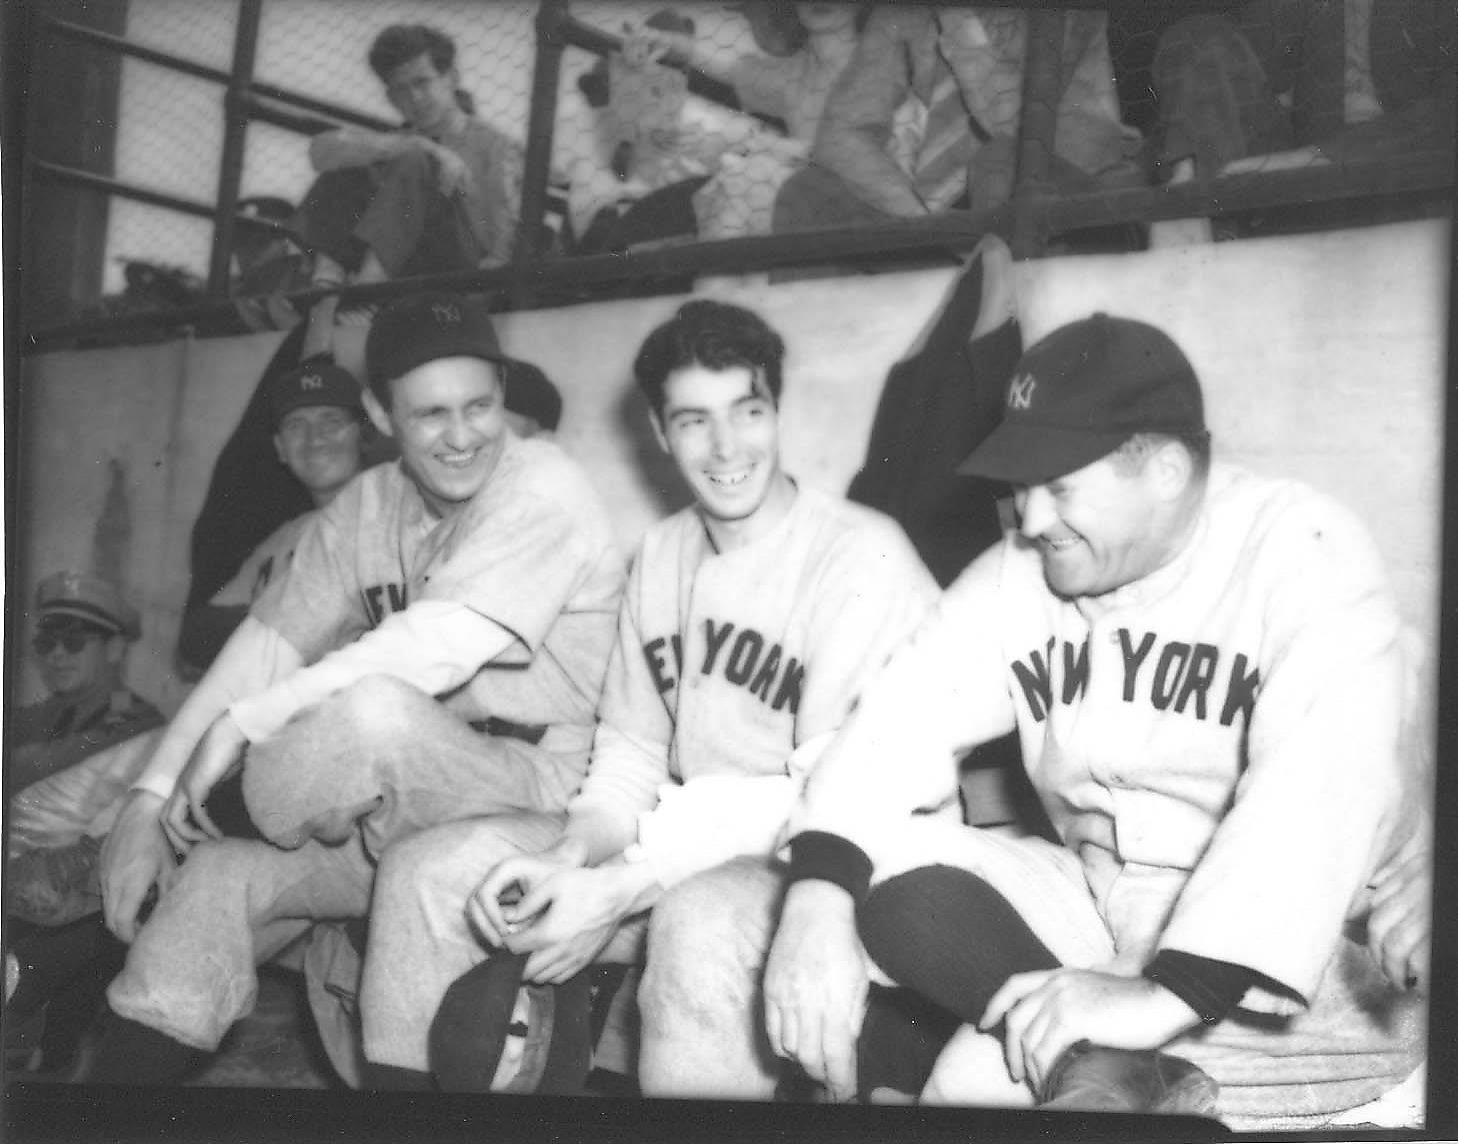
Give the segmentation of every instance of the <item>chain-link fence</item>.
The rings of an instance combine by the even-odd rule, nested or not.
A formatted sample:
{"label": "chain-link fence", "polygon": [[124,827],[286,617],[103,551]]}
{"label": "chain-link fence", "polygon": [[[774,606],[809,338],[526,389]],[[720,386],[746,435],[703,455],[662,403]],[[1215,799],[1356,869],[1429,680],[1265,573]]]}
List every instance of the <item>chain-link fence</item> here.
{"label": "chain-link fence", "polygon": [[[78,0],[41,3],[42,27],[90,60],[112,53],[109,91],[105,69],[87,64],[87,110],[113,129],[102,156],[75,156],[59,144],[66,123],[32,119],[32,186],[105,203],[100,277],[70,273],[68,300],[97,312],[96,295],[161,307],[262,288],[276,292],[309,287],[316,244],[296,212],[320,179],[310,137],[343,125],[400,137],[406,110],[368,62],[377,35],[390,24],[428,24],[454,43],[454,81],[493,144],[467,144],[434,134],[464,157],[480,187],[444,241],[447,258],[384,259],[386,276],[480,269],[548,261],[559,293],[585,297],[606,281],[676,269],[794,272],[795,265],[956,252],[989,228],[1008,232],[1020,254],[1142,247],[1159,236],[1158,219],[1217,215],[1213,238],[1435,211],[1451,187],[1454,51],[1453,6],[1422,0],[1230,0],[1169,8],[1112,0],[1104,10],[707,0],[282,0],[109,0],[112,41],[89,39],[64,20]],[[352,226],[381,186],[383,163],[353,200],[325,199]],[[393,241],[372,236],[341,254],[345,282]],[[299,274],[249,276],[250,264],[289,249]],[[657,255],[600,267],[594,254]],[[237,221],[233,209],[286,230]]]}

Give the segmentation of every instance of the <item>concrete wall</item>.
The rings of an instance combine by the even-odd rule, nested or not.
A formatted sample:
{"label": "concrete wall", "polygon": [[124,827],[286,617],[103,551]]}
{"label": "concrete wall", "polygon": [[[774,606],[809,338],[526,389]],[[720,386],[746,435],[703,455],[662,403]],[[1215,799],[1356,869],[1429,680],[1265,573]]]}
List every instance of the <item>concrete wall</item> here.
{"label": "concrete wall", "polygon": [[[1384,547],[1404,616],[1428,643],[1436,629],[1449,235],[1446,223],[1415,223],[1319,236],[1238,242],[1129,255],[1039,261],[1016,267],[1018,294],[1028,340],[1097,309],[1156,322],[1185,347],[1203,380],[1218,453],[1258,469],[1305,478],[1355,506]],[[143,611],[146,634],[129,664],[134,685],[170,706],[181,697],[170,665],[178,612],[186,591],[188,537],[216,456],[281,336],[274,334],[47,355],[26,361],[19,476],[21,578],[11,589],[27,597],[38,577],[61,566],[92,564],[98,540],[118,555],[131,596]],[[717,289],[718,294],[759,308],[789,342],[783,433],[788,467],[807,484],[842,491],[860,464],[885,371],[910,346],[953,279],[951,270]],[[630,361],[644,334],[682,300],[662,297],[503,316],[500,330],[507,351],[538,362],[562,389],[567,407],[558,439],[594,473],[625,549],[683,494],[651,442],[630,381]],[[350,330],[338,352],[346,365],[358,362],[363,333]]]}

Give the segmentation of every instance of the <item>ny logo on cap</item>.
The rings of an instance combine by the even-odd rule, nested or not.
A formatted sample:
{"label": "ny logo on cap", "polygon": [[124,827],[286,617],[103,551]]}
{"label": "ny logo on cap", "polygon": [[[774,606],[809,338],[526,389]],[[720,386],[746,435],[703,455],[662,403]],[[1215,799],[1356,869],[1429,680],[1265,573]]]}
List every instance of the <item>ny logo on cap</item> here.
{"label": "ny logo on cap", "polygon": [[461,322],[462,318],[460,307],[456,303],[440,302],[434,302],[431,307],[434,318],[438,324],[457,324]]}
{"label": "ny logo on cap", "polygon": [[1011,381],[1008,392],[1007,407],[1011,409],[1024,410],[1030,408],[1032,399],[1037,383],[1035,378],[1030,374],[1022,374],[1017,376]]}
{"label": "ny logo on cap", "polygon": [[322,377],[315,373],[304,373],[300,379],[300,388],[303,390],[315,390],[324,388],[324,382]]}

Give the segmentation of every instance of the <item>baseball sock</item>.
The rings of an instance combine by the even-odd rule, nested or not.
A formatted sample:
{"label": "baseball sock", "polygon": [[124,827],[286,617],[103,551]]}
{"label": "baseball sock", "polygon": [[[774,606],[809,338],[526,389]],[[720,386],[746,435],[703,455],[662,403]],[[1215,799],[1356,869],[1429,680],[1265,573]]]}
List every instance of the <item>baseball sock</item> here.
{"label": "baseball sock", "polygon": [[436,1091],[436,1085],[430,1072],[402,1067],[365,1062],[363,1072],[364,1088],[368,1090],[381,1091]]}
{"label": "baseball sock", "polygon": [[80,1080],[90,1083],[146,1085],[163,1085],[177,1082],[207,1055],[203,1051],[184,1044],[149,1026],[119,1016],[108,1005],[98,1023],[98,1036]]}
{"label": "baseball sock", "polygon": [[865,949],[889,977],[949,1015],[931,1018],[932,1009],[917,1010],[901,998],[871,996],[858,1050],[861,1064],[860,1088],[863,1096],[882,1085],[917,1094],[930,1076],[937,1056],[960,1023],[976,1023],[997,989],[1014,973],[1059,967],[1059,962],[1000,893],[978,875],[949,866],[928,866],[900,874],[873,888],[858,908],[858,927]]}

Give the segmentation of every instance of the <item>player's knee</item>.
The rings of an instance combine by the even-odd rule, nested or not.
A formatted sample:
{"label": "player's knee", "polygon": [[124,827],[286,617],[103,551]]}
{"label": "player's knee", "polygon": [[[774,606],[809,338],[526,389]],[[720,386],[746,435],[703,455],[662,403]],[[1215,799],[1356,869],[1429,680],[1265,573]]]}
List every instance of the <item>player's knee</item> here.
{"label": "player's knee", "polygon": [[363,677],[340,692],[329,701],[328,716],[342,724],[341,731],[379,743],[395,736],[411,734],[412,722],[408,713],[423,701],[434,702],[415,686],[394,677],[377,674]]}
{"label": "player's knee", "polygon": [[763,865],[735,861],[696,876],[673,888],[653,909],[650,924],[647,965],[638,995],[645,1028],[661,1028],[673,1022],[711,1022],[717,1013],[736,1011],[754,1002],[758,981],[758,963],[763,953],[761,936],[767,928],[771,903],[765,899]]}

